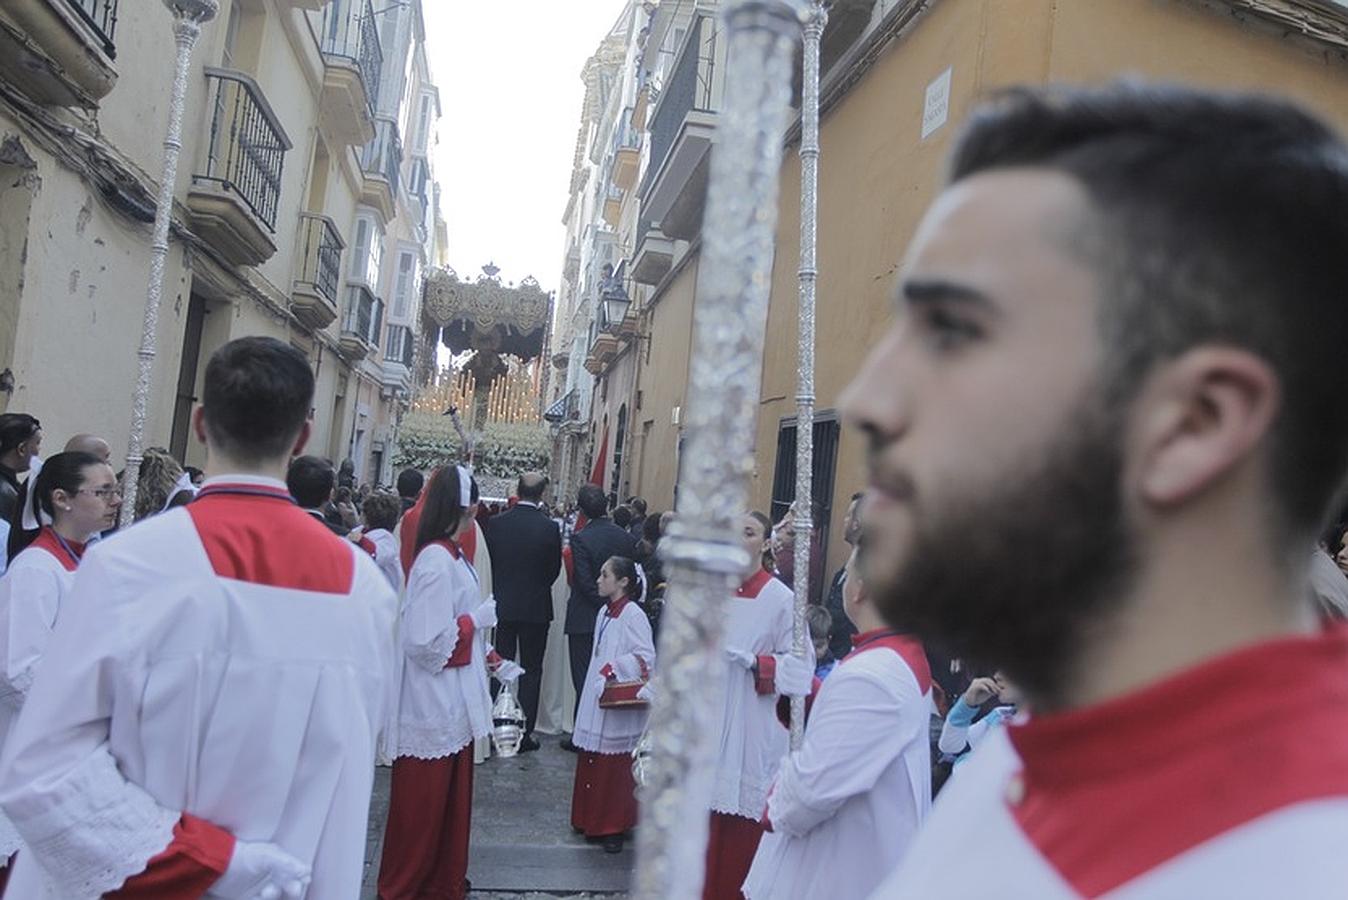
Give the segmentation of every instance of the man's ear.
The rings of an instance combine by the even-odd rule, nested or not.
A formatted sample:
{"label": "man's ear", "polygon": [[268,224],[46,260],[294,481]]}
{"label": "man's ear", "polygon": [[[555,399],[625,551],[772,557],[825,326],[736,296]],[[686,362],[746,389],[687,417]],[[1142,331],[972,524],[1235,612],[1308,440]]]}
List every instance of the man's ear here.
{"label": "man's ear", "polygon": [[191,417],[192,427],[194,433],[199,441],[204,445],[208,445],[207,433],[205,425],[205,408],[199,405],[193,412]]}
{"label": "man's ear", "polygon": [[1281,405],[1281,387],[1270,364],[1248,351],[1225,347],[1203,347],[1188,352],[1162,366],[1139,396],[1134,434],[1139,460],[1136,482],[1144,502],[1163,508],[1184,503],[1241,467],[1260,447]]}
{"label": "man's ear", "polygon": [[312,419],[306,419],[301,428],[291,452],[292,458],[302,455],[304,450],[312,436]]}

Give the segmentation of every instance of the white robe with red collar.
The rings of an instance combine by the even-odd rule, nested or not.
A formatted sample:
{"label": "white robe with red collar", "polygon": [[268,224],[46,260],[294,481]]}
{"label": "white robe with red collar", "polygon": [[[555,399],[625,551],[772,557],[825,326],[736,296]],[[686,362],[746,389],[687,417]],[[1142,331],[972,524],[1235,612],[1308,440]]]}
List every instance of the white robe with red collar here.
{"label": "white robe with red collar", "polygon": [[932,708],[930,675],[924,651],[918,641],[891,633],[871,633],[825,680],[812,707],[802,748],[786,757],[767,804],[768,832],[762,840],[742,892],[748,898],[798,898],[804,900],[867,896],[893,870],[914,837],[931,804],[929,730]]}
{"label": "white robe with red collar", "polygon": [[486,656],[488,648],[485,633],[476,631],[468,617],[483,602],[475,572],[454,543],[436,541],[421,549],[410,571],[400,617],[401,671],[396,723],[390,734],[397,736],[390,744],[391,755],[431,760],[451,756],[478,738],[489,736],[492,727],[491,704]]}
{"label": "white robe with red collar", "polygon": [[13,897],[82,900],[119,888],[177,840],[175,826],[189,814],[238,839],[273,843],[312,867],[311,898],[355,900],[360,892],[375,749],[393,651],[390,588],[372,561],[349,542],[339,539],[290,502],[282,483],[268,479],[212,479],[196,503],[158,515],[101,542],[86,554],[63,605],[48,650],[0,764],[0,803],[25,839],[7,892]]}
{"label": "white robe with red collar", "polygon": [[[794,596],[791,589],[765,571],[758,573],[727,601],[724,646],[754,655],[759,663],[757,676],[732,662],[726,666],[723,708],[711,720],[721,722],[711,811],[757,819],[762,816],[768,792],[789,743],[789,733],[776,717],[776,695],[773,685],[776,657],[791,652]],[[814,668],[813,651],[809,648],[810,668]]]}
{"label": "white robe with red collar", "polygon": [[[0,579],[0,747],[2,751],[30,689],[39,663],[47,648],[62,600],[73,582],[78,560],[70,556],[46,531],[36,541],[18,554]],[[0,813],[0,867],[21,845],[21,838],[6,816]]]}
{"label": "white robe with red collar", "polygon": [[611,672],[614,679],[625,682],[636,681],[654,671],[655,648],[649,619],[639,605],[629,600],[623,600],[620,605],[608,603],[597,615],[593,651],[579,702],[572,741],[582,750],[603,754],[629,754],[634,750],[645,727],[649,712],[644,709],[603,709],[598,705],[602,691],[598,680]]}
{"label": "white robe with red collar", "polygon": [[1008,900],[1064,900],[1105,897],[1115,900],[1328,900],[1348,894],[1348,630],[1343,625],[1321,637],[1279,639],[1241,650],[1095,707],[1035,719],[995,730],[954,773],[904,862],[873,897],[889,900],[1004,898]]}

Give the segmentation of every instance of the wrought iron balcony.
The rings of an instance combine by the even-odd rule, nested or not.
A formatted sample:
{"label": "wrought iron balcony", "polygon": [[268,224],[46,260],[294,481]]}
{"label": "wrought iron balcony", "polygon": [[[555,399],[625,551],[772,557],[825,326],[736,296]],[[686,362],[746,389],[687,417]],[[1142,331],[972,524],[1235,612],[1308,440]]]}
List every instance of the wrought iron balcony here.
{"label": "wrought iron balcony", "polygon": [[574,388],[548,406],[543,415],[544,420],[554,424],[561,424],[565,422],[578,420],[580,409],[580,393],[578,388]]}
{"label": "wrought iron balcony", "polygon": [[210,68],[205,70],[211,119],[205,160],[193,175],[189,204],[204,238],[215,244],[236,263],[256,265],[275,253],[274,235],[279,202],[285,154],[292,145],[255,80],[244,74],[229,70]]}
{"label": "wrought iron balcony", "polygon": [[0,0],[4,20],[0,32],[0,80],[42,105],[97,109],[100,100],[113,90],[118,74],[113,65],[116,50],[114,38],[118,16],[118,0]]}
{"label": "wrought iron balcony", "polygon": [[314,328],[324,328],[336,318],[341,270],[341,257],[344,243],[333,221],[325,216],[309,213],[300,213],[299,249],[301,253],[299,270],[292,293],[292,310],[303,323]]}
{"label": "wrought iron balcony", "polygon": [[392,324],[387,327],[387,332],[384,361],[398,363],[411,369],[415,353],[415,338],[410,326]]}
{"label": "wrought iron balcony", "polygon": [[364,84],[367,104],[372,112],[377,108],[383,59],[374,11],[370,0],[336,0],[326,10],[324,15],[322,49],[325,56],[346,61],[357,69]]}
{"label": "wrought iron balcony", "polygon": [[392,220],[396,213],[396,203],[400,187],[400,173],[403,157],[403,149],[398,126],[394,119],[380,116],[375,118],[375,138],[364,146],[361,157],[362,166],[365,176],[360,202],[381,210],[386,222]]}
{"label": "wrought iron balcony", "polygon": [[709,155],[720,103],[722,73],[717,71],[718,38],[714,18],[702,15],[690,29],[670,75],[665,83],[650,119],[650,155],[640,192],[643,199],[642,217],[660,223],[664,232],[673,239],[692,240],[700,229],[705,196]]}
{"label": "wrought iron balcony", "polygon": [[364,357],[379,344],[379,337],[382,332],[382,303],[365,285],[350,285],[347,289],[347,301],[342,323],[339,344],[343,354],[354,359]]}
{"label": "wrought iron balcony", "polygon": [[632,125],[633,110],[629,107],[623,111],[614,135],[614,157],[611,176],[614,184],[624,191],[630,190],[635,186],[640,164],[641,148],[640,134]]}
{"label": "wrought iron balcony", "polygon": [[115,59],[116,54],[114,41],[115,31],[118,15],[118,0],[66,0],[67,4],[74,10],[77,15],[93,32],[110,59]]}

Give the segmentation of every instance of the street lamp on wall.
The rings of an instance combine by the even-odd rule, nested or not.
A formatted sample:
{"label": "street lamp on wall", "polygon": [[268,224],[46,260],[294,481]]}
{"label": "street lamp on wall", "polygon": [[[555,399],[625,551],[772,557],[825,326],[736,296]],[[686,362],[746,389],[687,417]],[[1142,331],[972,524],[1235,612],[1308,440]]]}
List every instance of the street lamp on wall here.
{"label": "street lamp on wall", "polygon": [[620,327],[632,302],[623,282],[623,274],[626,262],[622,261],[615,272],[610,264],[604,266],[604,274],[600,283],[600,300],[603,307],[604,321],[606,329],[612,331]]}

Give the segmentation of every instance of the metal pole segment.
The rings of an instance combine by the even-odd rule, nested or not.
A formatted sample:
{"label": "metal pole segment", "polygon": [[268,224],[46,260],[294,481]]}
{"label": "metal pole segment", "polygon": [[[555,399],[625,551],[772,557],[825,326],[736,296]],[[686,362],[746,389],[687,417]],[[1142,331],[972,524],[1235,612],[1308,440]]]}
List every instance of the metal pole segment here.
{"label": "metal pole segment", "polygon": [[727,36],[725,94],[718,120],[703,233],[701,282],[694,314],[695,341],[690,368],[686,448],[682,462],[677,519],[660,547],[669,576],[651,721],[652,771],[645,791],[633,896],[645,900],[695,900],[701,896],[714,772],[713,744],[720,725],[724,672],[723,605],[750,567],[737,526],[747,508],[772,262],[780,172],[795,47],[807,7],[806,0],[730,0],[723,9],[723,32]]}
{"label": "metal pole segment", "polygon": [[169,232],[181,144],[182,121],[192,52],[203,24],[213,19],[218,10],[218,0],[163,0],[174,16],[174,30],[177,54],[169,108],[169,121],[165,140],[163,165],[154,221],[149,274],[141,341],[138,353],[138,374],[133,401],[132,417],[123,483],[123,503],[120,513],[120,526],[125,527],[133,522],[143,450],[144,434],[149,395],[157,344],[157,329],[169,243]]}
{"label": "metal pole segment", "polygon": [[[798,339],[797,437],[794,572],[793,651],[798,658],[806,659],[806,643],[809,639],[805,615],[809,599],[813,523],[813,428],[815,404],[815,334],[817,215],[817,185],[819,149],[819,57],[822,34],[827,21],[823,0],[812,0],[812,9],[803,31],[803,52],[800,163],[801,167],[801,199]],[[803,740],[806,698],[800,697],[791,700],[790,745],[793,750],[800,748]]]}

